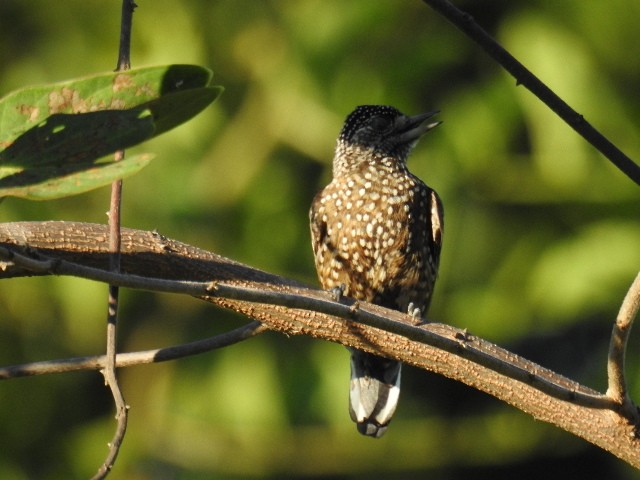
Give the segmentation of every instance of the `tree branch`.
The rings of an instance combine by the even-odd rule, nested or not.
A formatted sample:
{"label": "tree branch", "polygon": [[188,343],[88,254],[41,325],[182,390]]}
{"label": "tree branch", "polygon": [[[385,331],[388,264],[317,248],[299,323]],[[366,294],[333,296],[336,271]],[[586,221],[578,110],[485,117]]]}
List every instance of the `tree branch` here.
{"label": "tree branch", "polygon": [[640,185],[640,166],[633,161],[590,124],[583,116],[574,110],[505,49],[483,29],[475,22],[472,16],[456,7],[447,0],[422,0],[425,2],[473,40],[490,56],[514,77],[517,85],[523,85],[544,103],[580,135],[607,158],[636,184]]}
{"label": "tree branch", "polygon": [[[107,328],[106,337],[106,352],[104,366],[101,371],[105,380],[105,384],[109,387],[113,397],[116,410],[116,429],[109,445],[109,451],[103,463],[92,478],[97,480],[105,478],[110,472],[115,462],[127,429],[129,407],[126,402],[117,378],[116,369],[118,308],[119,298],[119,289],[117,285],[109,284],[108,289]],[[109,216],[109,248],[110,270],[115,273],[120,272],[121,221],[120,209],[121,205],[123,181],[119,179],[112,183]],[[115,162],[124,159],[124,151],[115,152]],[[129,0],[123,0],[125,4]]]}
{"label": "tree branch", "polygon": [[[207,352],[235,344],[253,337],[269,329],[255,320],[246,325],[225,333],[204,339],[174,346],[143,351],[116,354],[116,367],[120,368],[152,363],[156,363],[183,358]],[[107,360],[106,355],[90,356],[35,362],[4,367],[0,367],[0,380],[4,380],[21,377],[61,373],[84,370],[98,370],[105,367]]]}
{"label": "tree branch", "polygon": [[[129,407],[126,403],[116,373],[117,337],[118,310],[119,300],[119,288],[114,285],[108,285],[108,305],[105,366],[102,370],[106,384],[111,390],[115,405],[117,426],[112,440],[109,445],[109,450],[106,459],[92,479],[103,479],[109,474],[115,462],[127,428]],[[109,215],[109,237],[110,269],[115,272],[120,272],[121,220],[121,213],[123,182],[121,178],[112,182]],[[131,37],[133,14],[136,5],[133,0],[122,0],[118,59],[116,71],[122,71],[129,70],[131,65],[130,56]],[[114,162],[118,162],[124,159],[125,150],[117,150],[114,155]]]}
{"label": "tree branch", "polygon": [[157,233],[122,229],[122,273],[109,272],[108,263],[108,234],[106,226],[71,222],[18,222],[0,225],[0,252],[5,261],[0,270],[0,278],[34,275],[34,267],[41,274],[74,275],[127,287],[188,293],[215,304],[242,313],[263,323],[266,327],[291,335],[304,334],[375,353],[444,375],[490,394],[543,421],[551,423],[607,450],[636,467],[640,467],[640,450],[631,418],[624,418],[622,406],[610,398],[463,331],[443,324],[431,323],[415,328],[410,316],[373,305],[346,300],[342,303],[335,303],[326,292],[307,288],[296,282],[249,267],[188,245],[165,238]]}
{"label": "tree branch", "polygon": [[[308,310],[352,320],[415,340],[456,354],[462,345],[471,359],[508,377],[537,385],[540,390],[557,398],[567,400],[583,406],[595,408],[616,408],[617,404],[602,394],[592,393],[586,389],[579,391],[575,387],[556,383],[559,378],[546,377],[539,372],[505,358],[496,358],[487,347],[496,348],[491,344],[481,345],[481,340],[459,329],[451,338],[395,320],[391,320],[382,315],[368,311],[371,306],[361,302],[340,303],[327,299],[325,294],[321,291],[322,299],[311,295],[317,291],[312,290],[296,293],[276,292],[266,289],[249,288],[220,283],[157,279],[107,271],[62,260],[46,259],[37,260],[0,247],[0,257],[10,258],[17,266],[23,266],[37,273],[60,275],[68,275],[111,283],[132,288],[174,293],[182,293],[200,297],[213,295],[223,298]],[[6,367],[20,372],[19,367]],[[59,361],[63,366],[66,361]],[[408,322],[405,317],[401,321]]]}
{"label": "tree branch", "polygon": [[625,297],[616,320],[614,324],[610,342],[607,368],[608,372],[608,384],[607,395],[615,401],[623,405],[627,416],[636,419],[636,423],[640,422],[638,410],[631,400],[628,394],[625,377],[625,363],[626,349],[633,322],[640,308],[640,272],[636,277]]}

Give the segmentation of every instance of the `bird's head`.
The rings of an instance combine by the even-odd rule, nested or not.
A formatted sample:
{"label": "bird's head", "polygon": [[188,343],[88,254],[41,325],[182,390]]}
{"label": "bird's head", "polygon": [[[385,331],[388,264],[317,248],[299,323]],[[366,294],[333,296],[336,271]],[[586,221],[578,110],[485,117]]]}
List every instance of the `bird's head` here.
{"label": "bird's head", "polygon": [[439,111],[434,111],[413,116],[406,116],[394,107],[374,105],[359,106],[347,117],[339,137],[339,143],[345,148],[358,148],[371,151],[375,156],[384,157],[389,157],[404,163],[412,149],[423,134],[440,124],[440,121],[428,121]]}

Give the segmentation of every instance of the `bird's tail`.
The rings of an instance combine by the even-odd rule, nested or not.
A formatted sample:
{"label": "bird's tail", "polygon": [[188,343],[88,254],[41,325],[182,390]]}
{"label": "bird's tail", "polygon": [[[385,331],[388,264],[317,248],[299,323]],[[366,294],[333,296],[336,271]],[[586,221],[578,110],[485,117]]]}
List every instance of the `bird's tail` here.
{"label": "bird's tail", "polygon": [[373,355],[357,350],[351,350],[350,413],[352,420],[357,423],[358,430],[361,434],[379,438],[384,434],[396,408],[400,391],[401,363]]}

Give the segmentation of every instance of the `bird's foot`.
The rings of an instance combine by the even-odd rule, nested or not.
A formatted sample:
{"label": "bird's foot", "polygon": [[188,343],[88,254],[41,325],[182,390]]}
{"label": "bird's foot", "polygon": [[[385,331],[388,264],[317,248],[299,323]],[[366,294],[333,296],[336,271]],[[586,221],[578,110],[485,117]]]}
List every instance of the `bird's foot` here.
{"label": "bird's foot", "polygon": [[329,290],[329,292],[332,296],[334,301],[339,302],[341,301],[344,295],[344,293],[346,289],[346,285],[343,283]]}
{"label": "bird's foot", "polygon": [[407,313],[413,318],[413,322],[411,322],[415,325],[419,325],[423,323],[424,322],[422,318],[422,312],[420,308],[417,308],[413,302],[410,302],[408,306],[408,311]]}

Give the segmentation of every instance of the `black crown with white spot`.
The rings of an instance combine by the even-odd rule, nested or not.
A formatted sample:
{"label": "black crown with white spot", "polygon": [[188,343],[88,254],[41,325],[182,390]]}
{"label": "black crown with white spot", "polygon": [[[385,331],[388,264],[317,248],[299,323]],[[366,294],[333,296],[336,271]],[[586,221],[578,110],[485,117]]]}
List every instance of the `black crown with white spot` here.
{"label": "black crown with white spot", "polygon": [[423,134],[441,122],[426,121],[439,112],[435,111],[408,117],[394,107],[379,105],[364,105],[356,108],[346,119],[338,140],[339,146],[348,150],[354,148],[362,148],[374,154],[372,158],[385,158],[404,163],[412,149]]}
{"label": "black crown with white spot", "polygon": [[340,140],[347,142],[352,142],[356,141],[360,134],[369,130],[373,137],[377,131],[378,135],[384,130],[382,127],[392,127],[394,119],[404,115],[394,107],[390,106],[376,105],[363,105],[357,107],[346,119],[340,135]]}

